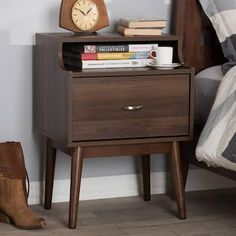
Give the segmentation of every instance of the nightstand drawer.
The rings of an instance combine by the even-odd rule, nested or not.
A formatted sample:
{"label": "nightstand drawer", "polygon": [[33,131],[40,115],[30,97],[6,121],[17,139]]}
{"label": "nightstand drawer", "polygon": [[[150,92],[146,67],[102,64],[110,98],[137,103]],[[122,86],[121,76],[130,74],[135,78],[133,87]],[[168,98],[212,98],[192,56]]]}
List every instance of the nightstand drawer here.
{"label": "nightstand drawer", "polygon": [[138,138],[176,136],[189,134],[189,94],[190,78],[188,74],[182,75],[167,75],[124,77],[119,78],[115,77],[95,78],[78,78],[73,80],[72,95],[72,125],[71,129],[72,137],[72,141],[99,140],[115,139]]}

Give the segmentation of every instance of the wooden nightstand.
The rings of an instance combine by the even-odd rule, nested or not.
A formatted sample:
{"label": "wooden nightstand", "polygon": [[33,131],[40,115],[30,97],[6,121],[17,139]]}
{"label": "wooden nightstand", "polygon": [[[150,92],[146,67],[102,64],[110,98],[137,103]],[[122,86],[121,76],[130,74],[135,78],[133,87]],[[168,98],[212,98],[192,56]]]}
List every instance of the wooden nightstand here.
{"label": "wooden nightstand", "polygon": [[37,34],[36,39],[34,81],[34,123],[40,132],[48,139],[47,146],[47,158],[45,188],[45,208],[50,210],[52,202],[52,195],[56,154],[56,148],[72,156],[70,204],[69,209],[69,228],[76,228],[82,166],[83,158],[130,155],[142,155],[144,200],[150,200],[150,153],[171,153],[171,168],[173,184],[176,194],[178,210],[178,217],[182,219],[186,218],[185,202],[179,148],[179,141],[186,141],[191,139],[193,134],[193,69],[181,67],[173,70],[157,70],[149,68],[137,68],[99,69],[76,72],[65,66],[63,56],[65,48],[88,44],[106,44],[157,43],[161,46],[172,46],[174,50],[174,62],[182,62],[181,46],[182,42],[179,36],[149,36],[127,37],[115,34],[88,36],[75,36],[68,34],[55,33],[50,34]]}

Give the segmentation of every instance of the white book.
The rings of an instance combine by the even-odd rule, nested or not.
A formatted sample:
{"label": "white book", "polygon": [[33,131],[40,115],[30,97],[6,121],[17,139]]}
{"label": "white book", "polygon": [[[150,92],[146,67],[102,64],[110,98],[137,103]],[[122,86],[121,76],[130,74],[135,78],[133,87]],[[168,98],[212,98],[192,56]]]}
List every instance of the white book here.
{"label": "white book", "polygon": [[152,63],[152,59],[126,59],[124,60],[82,60],[82,69],[108,68],[120,68],[137,67],[143,67],[147,66],[151,61]]}
{"label": "white book", "polygon": [[129,52],[140,52],[147,51],[151,51],[157,48],[158,46],[158,44],[129,44]]}
{"label": "white book", "polygon": [[[153,43],[145,44],[127,44],[109,45],[84,45],[84,53],[94,53],[111,52],[137,52],[150,51],[158,47],[158,45],[155,41],[155,43],[151,42]],[[76,51],[75,51],[75,53],[81,53]]]}

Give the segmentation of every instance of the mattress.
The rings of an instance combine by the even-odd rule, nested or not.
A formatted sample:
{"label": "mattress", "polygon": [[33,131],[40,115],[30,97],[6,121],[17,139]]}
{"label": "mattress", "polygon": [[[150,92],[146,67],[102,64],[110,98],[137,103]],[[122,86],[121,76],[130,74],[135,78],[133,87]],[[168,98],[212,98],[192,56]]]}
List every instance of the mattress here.
{"label": "mattress", "polygon": [[202,71],[195,76],[195,125],[202,127],[203,127],[208,117],[210,111],[214,102],[214,101],[218,88],[223,77],[224,76],[221,70],[221,66],[215,66],[206,69]]}

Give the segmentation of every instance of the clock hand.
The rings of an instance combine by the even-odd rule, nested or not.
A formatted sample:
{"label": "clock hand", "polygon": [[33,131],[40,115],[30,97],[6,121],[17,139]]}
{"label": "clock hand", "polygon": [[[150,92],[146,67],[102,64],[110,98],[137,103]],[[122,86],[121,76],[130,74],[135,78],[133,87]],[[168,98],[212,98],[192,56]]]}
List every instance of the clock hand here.
{"label": "clock hand", "polygon": [[86,15],[83,11],[79,9],[80,12],[85,16]]}
{"label": "clock hand", "polygon": [[87,11],[86,15],[93,9],[91,8]]}

